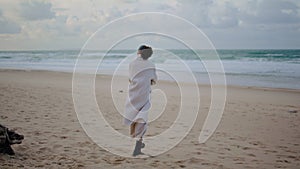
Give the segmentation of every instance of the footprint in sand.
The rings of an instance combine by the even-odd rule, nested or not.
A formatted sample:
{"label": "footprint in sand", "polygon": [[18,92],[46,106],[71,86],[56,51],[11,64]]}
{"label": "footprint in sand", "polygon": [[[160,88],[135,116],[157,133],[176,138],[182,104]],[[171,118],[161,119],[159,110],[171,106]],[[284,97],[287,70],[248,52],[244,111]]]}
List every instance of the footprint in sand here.
{"label": "footprint in sand", "polygon": [[62,145],[57,144],[53,146],[53,149],[57,149],[62,147]]}
{"label": "footprint in sand", "polygon": [[122,160],[123,161],[127,159],[123,157],[104,157],[103,160],[110,164],[116,165],[121,164]]}

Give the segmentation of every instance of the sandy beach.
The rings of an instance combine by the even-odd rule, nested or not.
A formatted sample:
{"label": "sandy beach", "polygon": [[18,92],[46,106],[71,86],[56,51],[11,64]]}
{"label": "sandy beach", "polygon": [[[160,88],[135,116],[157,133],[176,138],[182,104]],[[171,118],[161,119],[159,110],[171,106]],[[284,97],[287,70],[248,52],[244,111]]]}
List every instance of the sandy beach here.
{"label": "sandy beach", "polygon": [[[204,144],[198,144],[198,138],[210,105],[210,86],[200,84],[201,104],[198,117],[194,126],[189,134],[184,138],[182,142],[168,152],[155,157],[141,159],[127,158],[117,156],[97,146],[84,132],[77,118],[74,108],[72,96],[72,73],[67,73],[43,71],[0,70],[0,123],[24,135],[25,139],[21,145],[13,145],[16,156],[0,155],[0,168],[127,168],[220,168],[237,169],[244,168],[248,169],[267,168],[283,168],[295,169],[300,167],[300,90],[228,86],[225,110],[221,121],[214,135]],[[118,131],[128,135],[128,127],[121,124],[122,119],[114,106],[111,97],[110,88],[111,76],[97,75],[96,82],[96,93],[97,101],[102,110],[107,121]],[[164,114],[158,119],[150,123],[148,136],[159,134],[170,126],[176,117],[179,99],[176,85],[170,82],[158,82],[160,86],[167,95],[168,101]],[[121,100],[126,97],[128,80],[121,77],[120,83],[116,86],[115,95]],[[153,99],[153,104],[161,101]]]}

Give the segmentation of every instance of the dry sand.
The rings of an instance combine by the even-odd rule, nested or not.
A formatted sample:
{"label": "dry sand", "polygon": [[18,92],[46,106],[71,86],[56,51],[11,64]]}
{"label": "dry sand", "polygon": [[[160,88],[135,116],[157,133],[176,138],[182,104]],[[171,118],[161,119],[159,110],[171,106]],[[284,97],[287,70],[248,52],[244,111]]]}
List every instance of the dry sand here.
{"label": "dry sand", "polygon": [[[192,130],[182,142],[169,151],[156,157],[141,159],[126,158],[114,155],[99,147],[85,134],[79,123],[74,109],[72,97],[72,74],[55,72],[37,71],[1,70],[0,75],[0,123],[10,128],[14,128],[17,132],[25,135],[25,139],[21,145],[13,145],[16,156],[0,155],[0,168],[116,168],[244,168],[300,168],[300,90],[295,90],[237,87],[229,86],[225,110],[220,124],[213,136],[204,144],[198,144],[198,138],[210,104],[210,87],[200,85],[201,101],[199,115]],[[119,132],[128,134],[128,128],[120,124],[122,120],[111,100],[110,87],[110,76],[104,76],[98,75],[96,81],[96,92],[97,100],[108,122]],[[163,89],[167,96],[168,102],[163,115],[157,120],[151,123],[147,135],[150,136],[158,134],[168,128],[176,117],[179,107],[180,100],[177,86],[169,82],[159,82],[159,87]],[[123,78],[123,82],[118,84],[119,90],[113,91],[117,98],[125,98],[127,94],[127,79]],[[162,101],[153,99],[154,104]]]}

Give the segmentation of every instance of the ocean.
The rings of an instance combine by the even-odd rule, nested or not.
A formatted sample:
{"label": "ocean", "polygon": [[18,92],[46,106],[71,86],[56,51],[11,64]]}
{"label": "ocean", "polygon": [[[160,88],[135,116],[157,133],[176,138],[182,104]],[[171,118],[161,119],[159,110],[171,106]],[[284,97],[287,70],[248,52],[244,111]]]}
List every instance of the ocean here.
{"label": "ocean", "polygon": [[[226,82],[228,85],[277,88],[300,89],[300,50],[217,50],[220,60],[223,65],[226,78]],[[194,75],[200,84],[210,84],[207,70],[203,64],[203,60],[214,62],[216,58],[212,59],[210,51],[199,51],[201,59],[190,50],[154,50],[154,54],[151,60],[155,63],[157,68],[161,71],[158,72],[159,79],[174,81],[187,81],[185,77]],[[0,69],[43,70],[66,72],[73,72],[80,50],[58,50],[56,51],[0,51]],[[96,74],[114,74],[127,76],[129,62],[136,57],[135,50],[112,50],[107,53],[103,51],[85,51],[81,53],[80,57],[84,64],[84,69],[88,70],[92,67],[99,63]],[[212,70],[209,73],[223,73],[216,69],[216,71]],[[171,76],[176,74],[176,79]],[[100,58],[104,58],[100,64]],[[192,73],[187,71],[190,69]]]}

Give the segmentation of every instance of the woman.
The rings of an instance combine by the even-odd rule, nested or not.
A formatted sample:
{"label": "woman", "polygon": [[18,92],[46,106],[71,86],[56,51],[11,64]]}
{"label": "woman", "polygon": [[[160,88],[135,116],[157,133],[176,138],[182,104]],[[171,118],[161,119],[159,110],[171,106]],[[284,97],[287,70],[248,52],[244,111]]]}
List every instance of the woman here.
{"label": "woman", "polygon": [[157,79],[156,71],[155,69],[155,65],[147,59],[153,54],[152,48],[145,45],[139,47],[137,54],[137,58],[129,64],[129,94],[126,102],[125,111],[125,118],[124,120],[125,124],[130,125],[130,133],[131,137],[139,139],[136,142],[136,146],[133,153],[133,157],[137,155],[142,154],[141,149],[145,146],[142,142],[142,139],[147,129],[148,113],[151,106],[150,100],[151,86],[155,84]]}

